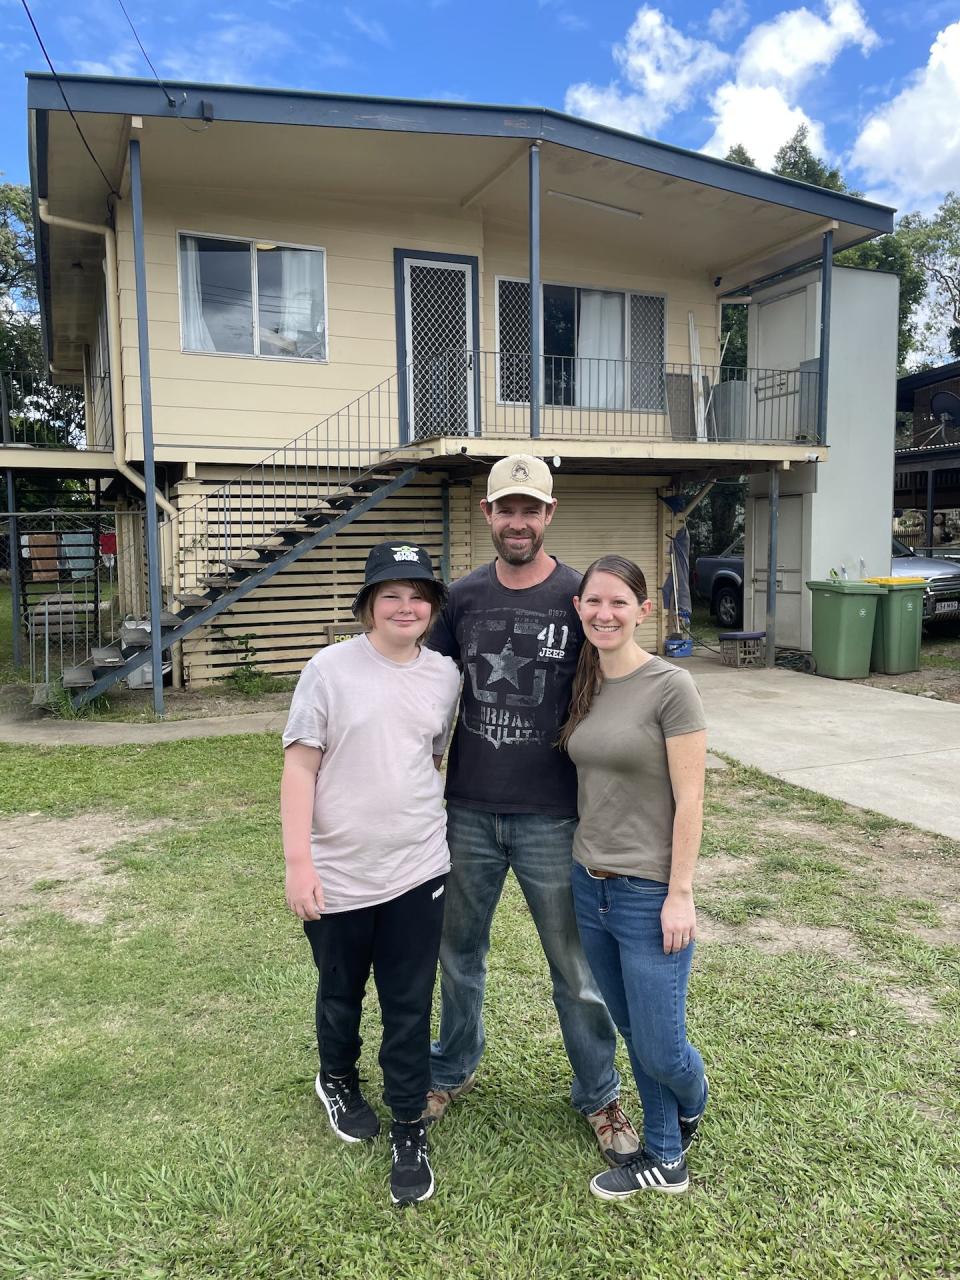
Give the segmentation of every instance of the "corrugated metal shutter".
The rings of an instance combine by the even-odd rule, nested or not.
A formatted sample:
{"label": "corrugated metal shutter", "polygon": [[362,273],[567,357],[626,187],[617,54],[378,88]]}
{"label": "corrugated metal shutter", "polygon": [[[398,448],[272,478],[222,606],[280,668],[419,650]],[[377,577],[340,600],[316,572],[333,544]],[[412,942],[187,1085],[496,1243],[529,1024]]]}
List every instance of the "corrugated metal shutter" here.
{"label": "corrugated metal shutter", "polygon": [[[551,554],[576,569],[583,570],[595,559],[603,554],[616,553],[631,559],[643,569],[655,610],[643,633],[647,647],[654,649],[661,633],[659,585],[663,577],[659,543],[657,490],[637,477],[557,476],[554,483],[558,506],[544,543]],[[472,525],[473,568],[493,558],[489,529],[477,504],[484,493],[483,482],[476,481]]]}

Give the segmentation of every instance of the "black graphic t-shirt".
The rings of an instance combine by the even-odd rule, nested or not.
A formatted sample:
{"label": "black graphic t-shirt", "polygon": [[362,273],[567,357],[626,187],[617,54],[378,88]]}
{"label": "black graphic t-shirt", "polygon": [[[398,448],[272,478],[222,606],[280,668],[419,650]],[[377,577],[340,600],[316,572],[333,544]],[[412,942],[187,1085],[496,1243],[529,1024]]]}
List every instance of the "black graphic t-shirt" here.
{"label": "black graphic t-shirt", "polygon": [[430,634],[428,646],[461,663],[464,679],[461,707],[448,762],[446,796],[450,802],[491,812],[577,816],[577,785],[575,768],[566,753],[553,746],[567,714],[575,668],[583,635],[572,601],[582,576],[559,561],[549,578],[534,587],[514,590],[500,584],[493,563],[480,567],[453,585],[448,603]]}

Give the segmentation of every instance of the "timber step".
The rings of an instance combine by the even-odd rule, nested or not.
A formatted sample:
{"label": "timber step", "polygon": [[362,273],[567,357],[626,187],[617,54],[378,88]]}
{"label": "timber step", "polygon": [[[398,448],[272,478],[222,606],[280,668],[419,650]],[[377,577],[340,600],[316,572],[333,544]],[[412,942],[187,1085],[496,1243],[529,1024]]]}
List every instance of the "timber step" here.
{"label": "timber step", "polygon": [[175,598],[184,608],[191,609],[198,609],[204,607],[212,601],[209,596],[196,593],[183,593],[175,596]]}
{"label": "timber step", "polygon": [[95,679],[93,664],[89,661],[78,665],[64,668],[62,675],[62,683],[64,688],[83,688],[88,687],[94,683]]}
{"label": "timber step", "polygon": [[105,668],[122,665],[125,657],[119,644],[112,644],[104,646],[93,646],[91,650],[91,656],[90,660],[95,668]]}

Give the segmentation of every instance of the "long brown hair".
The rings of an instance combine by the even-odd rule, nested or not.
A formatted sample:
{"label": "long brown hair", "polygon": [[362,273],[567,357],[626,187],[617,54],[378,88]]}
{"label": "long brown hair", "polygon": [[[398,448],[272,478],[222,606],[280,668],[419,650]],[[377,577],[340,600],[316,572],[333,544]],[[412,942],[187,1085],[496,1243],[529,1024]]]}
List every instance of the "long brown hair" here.
{"label": "long brown hair", "polygon": [[[566,750],[572,733],[588,714],[594,698],[602,683],[602,675],[597,648],[585,638],[580,652],[572,689],[570,706],[567,719],[561,729],[557,745]],[[646,581],[642,570],[633,562],[619,555],[612,554],[600,557],[589,566],[580,582],[577,594],[582,600],[592,575],[597,572],[609,573],[620,579],[641,604],[648,598]]]}

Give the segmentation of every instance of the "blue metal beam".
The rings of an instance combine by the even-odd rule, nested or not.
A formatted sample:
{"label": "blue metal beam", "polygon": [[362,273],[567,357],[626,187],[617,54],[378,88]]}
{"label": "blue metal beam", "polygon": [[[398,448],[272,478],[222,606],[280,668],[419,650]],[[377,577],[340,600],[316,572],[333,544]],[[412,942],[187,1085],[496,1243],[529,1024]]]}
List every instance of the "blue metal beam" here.
{"label": "blue metal beam", "polygon": [[833,255],[833,231],[827,231],[823,237],[823,245],[821,270],[819,379],[817,417],[817,443],[827,444],[827,419],[831,324]]}
{"label": "blue metal beam", "polygon": [[530,147],[529,160],[529,224],[528,228],[530,297],[529,338],[531,358],[529,398],[530,402],[530,436],[535,439],[540,437],[541,381],[541,314],[542,310],[540,210],[541,198],[540,167],[540,143],[535,143]]}
{"label": "blue metal beam", "polygon": [[160,718],[163,714],[162,646],[160,633],[161,597],[161,569],[158,532],[152,408],[152,392],[149,341],[142,195],[140,142],[133,138],[129,143],[130,177],[138,340],[141,414],[144,458],[149,606],[151,629],[152,681],[154,712]]}
{"label": "blue metal beam", "polygon": [[[219,596],[207,606],[185,619],[183,623],[163,633],[161,640],[163,649],[180,641],[271,578],[280,570],[295,562],[307,552],[330,538],[415,478],[419,468],[413,467],[405,470],[334,520],[319,529],[276,559],[266,562],[262,568]],[[78,708],[102,693],[145,663],[151,656],[149,650],[144,649],[97,679],[92,685],[82,690],[74,699],[74,706]]]}

